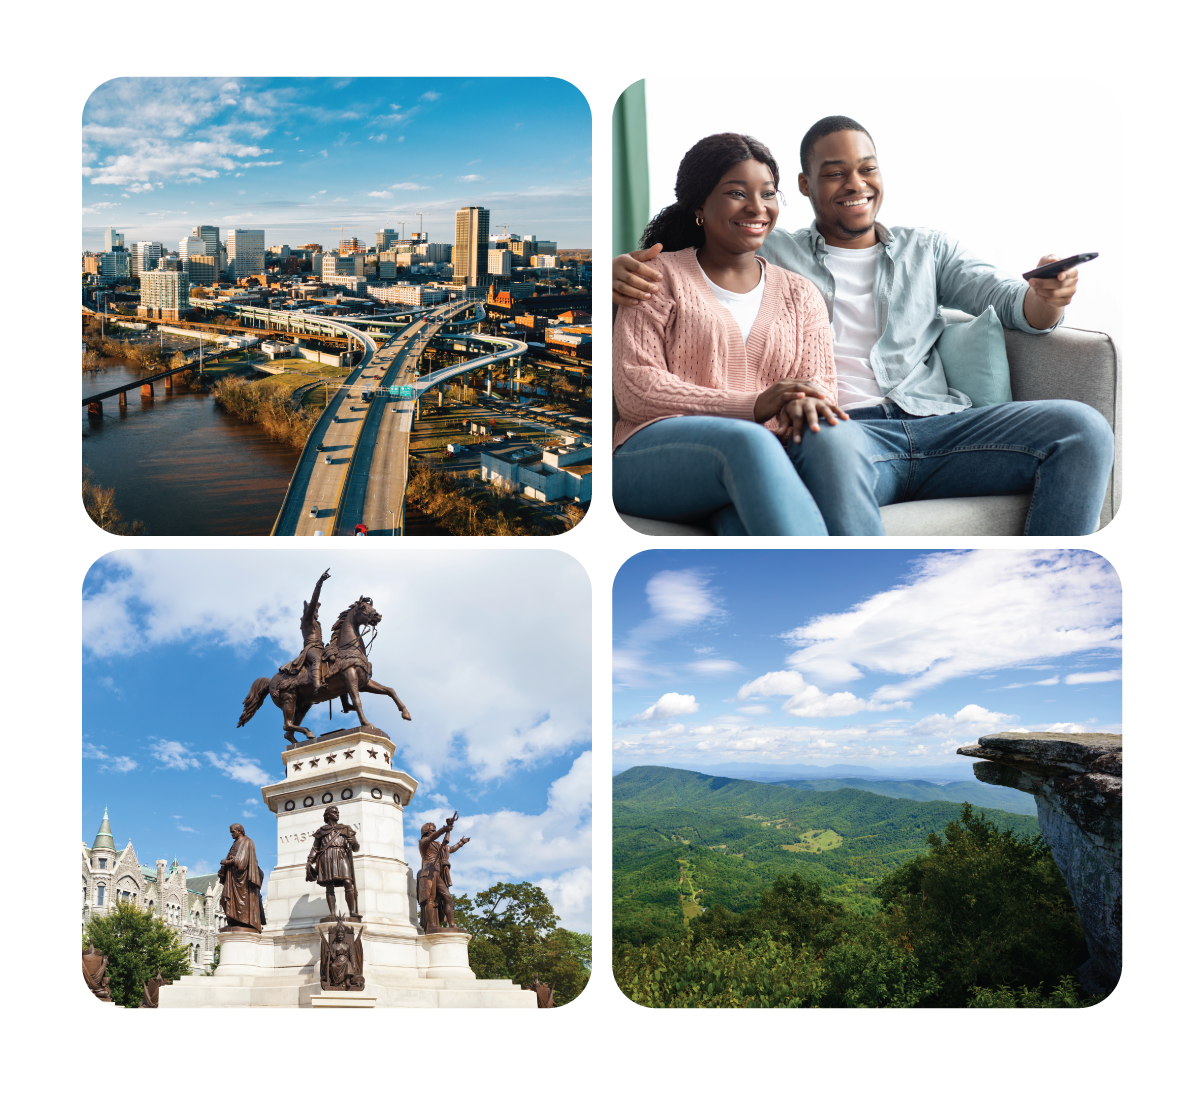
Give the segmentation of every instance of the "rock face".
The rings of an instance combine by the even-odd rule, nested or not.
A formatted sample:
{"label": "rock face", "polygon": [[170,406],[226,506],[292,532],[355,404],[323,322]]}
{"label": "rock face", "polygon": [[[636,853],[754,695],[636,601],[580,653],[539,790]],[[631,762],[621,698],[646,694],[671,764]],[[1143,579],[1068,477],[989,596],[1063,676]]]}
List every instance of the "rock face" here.
{"label": "rock face", "polygon": [[1122,954],[1122,737],[1109,734],[1007,733],[980,737],[978,745],[957,750],[960,755],[983,758],[973,769],[981,782],[1011,787],[1034,794],[1040,828],[1065,879],[1084,930],[1091,958],[1079,972],[1082,987],[1090,993],[1111,992],[1120,978]]}

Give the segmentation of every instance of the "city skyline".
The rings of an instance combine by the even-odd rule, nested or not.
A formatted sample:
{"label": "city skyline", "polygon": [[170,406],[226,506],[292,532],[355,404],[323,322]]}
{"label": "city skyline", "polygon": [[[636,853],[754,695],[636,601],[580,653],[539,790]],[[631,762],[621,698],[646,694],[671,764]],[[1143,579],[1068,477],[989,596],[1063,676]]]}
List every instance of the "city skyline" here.
{"label": "city skyline", "polygon": [[430,241],[453,243],[456,210],[469,205],[488,207],[494,228],[556,241],[560,248],[591,248],[591,118],[585,98],[569,82],[549,78],[175,79],[121,79],[101,84],[89,98],[83,112],[83,250],[99,251],[108,227],[125,234],[126,247],[139,240],[161,241],[170,249],[197,224],[219,225],[223,240],[230,229],[263,229],[266,246],[314,242],[334,248],[341,233],[374,245],[376,231],[389,226],[406,236],[423,229]]}

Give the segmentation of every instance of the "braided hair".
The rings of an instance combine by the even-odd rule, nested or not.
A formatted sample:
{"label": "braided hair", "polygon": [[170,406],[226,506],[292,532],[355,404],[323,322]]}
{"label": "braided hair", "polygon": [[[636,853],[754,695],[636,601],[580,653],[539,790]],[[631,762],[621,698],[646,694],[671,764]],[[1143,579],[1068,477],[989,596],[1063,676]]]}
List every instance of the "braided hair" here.
{"label": "braided hair", "polygon": [[703,228],[696,224],[695,211],[702,206],[728,169],[741,162],[753,160],[763,163],[770,171],[777,189],[779,182],[778,165],[767,147],[752,137],[733,133],[722,133],[707,137],[696,143],[683,157],[677,173],[675,192],[677,201],[659,212],[648,224],[641,238],[640,247],[644,249],[660,242],[665,253],[700,247],[706,242]]}

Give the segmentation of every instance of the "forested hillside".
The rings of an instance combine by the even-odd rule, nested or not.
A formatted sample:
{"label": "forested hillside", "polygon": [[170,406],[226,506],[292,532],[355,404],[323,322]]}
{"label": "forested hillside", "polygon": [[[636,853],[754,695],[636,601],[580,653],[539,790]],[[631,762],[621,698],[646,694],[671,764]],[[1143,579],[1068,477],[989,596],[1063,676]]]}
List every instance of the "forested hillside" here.
{"label": "forested hillside", "polygon": [[614,778],[614,968],[620,987],[638,1003],[654,1006],[1063,1006],[1081,1003],[1072,973],[1086,958],[1081,930],[1064,883],[1038,830],[1037,818],[994,810],[977,813],[967,804],[888,797],[849,786],[820,791],[717,777],[670,768],[637,767]]}
{"label": "forested hillside", "polygon": [[[867,913],[879,907],[873,890],[884,875],[924,852],[926,837],[959,817],[961,804],[893,798],[849,788],[826,791],[797,790],[783,785],[736,780],[659,767],[637,767],[614,777],[614,942],[647,943],[684,929],[680,856],[692,862],[696,904],[706,909],[721,903],[737,913],[749,907],[779,875],[798,874],[813,881],[854,910]],[[1038,836],[1037,819],[989,810],[989,818],[1018,836]]]}

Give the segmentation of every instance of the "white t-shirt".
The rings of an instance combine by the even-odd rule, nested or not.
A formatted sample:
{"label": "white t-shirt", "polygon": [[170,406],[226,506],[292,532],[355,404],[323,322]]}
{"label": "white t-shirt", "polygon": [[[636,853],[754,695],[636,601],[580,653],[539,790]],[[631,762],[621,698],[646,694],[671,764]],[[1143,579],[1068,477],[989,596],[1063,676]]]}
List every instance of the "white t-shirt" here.
{"label": "white t-shirt", "polygon": [[707,284],[719,303],[729,310],[738,324],[743,336],[743,341],[747,340],[762,303],[765,289],[765,280],[760,259],[760,271],[758,284],[754,289],[746,293],[736,293],[720,287],[708,277],[701,266],[701,272]]}
{"label": "white t-shirt", "polygon": [[826,266],[834,278],[836,287],[832,319],[834,354],[838,383],[838,404],[844,409],[881,404],[885,401],[869,362],[870,350],[878,338],[873,290],[876,265],[883,246],[879,243],[868,249],[848,249],[826,245],[828,252]]}

